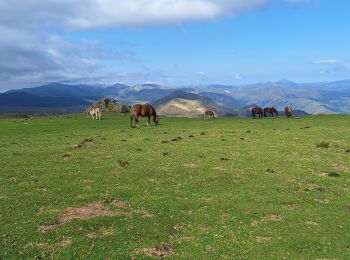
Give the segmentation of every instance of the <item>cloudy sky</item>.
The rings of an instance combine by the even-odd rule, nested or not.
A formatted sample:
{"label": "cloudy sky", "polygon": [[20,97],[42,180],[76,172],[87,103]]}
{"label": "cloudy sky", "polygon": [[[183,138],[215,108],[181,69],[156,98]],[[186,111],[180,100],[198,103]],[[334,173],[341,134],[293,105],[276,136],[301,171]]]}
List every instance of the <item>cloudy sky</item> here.
{"label": "cloudy sky", "polygon": [[346,0],[24,0],[0,0],[0,91],[21,87],[34,86],[50,82],[95,83],[109,84],[117,82],[129,84],[144,83],[157,83],[171,85],[190,85],[216,83],[236,85],[251,82],[287,79],[300,82],[309,81],[325,81],[350,78],[350,15],[350,1]]}

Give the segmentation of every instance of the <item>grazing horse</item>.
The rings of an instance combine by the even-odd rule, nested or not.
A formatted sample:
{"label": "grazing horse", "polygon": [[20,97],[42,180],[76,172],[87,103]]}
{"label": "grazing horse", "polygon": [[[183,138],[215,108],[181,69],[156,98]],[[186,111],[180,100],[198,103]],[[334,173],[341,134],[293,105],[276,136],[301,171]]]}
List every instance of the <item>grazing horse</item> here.
{"label": "grazing horse", "polygon": [[286,106],[285,109],[285,113],[287,118],[289,118],[293,117],[292,112],[292,110],[290,106]]}
{"label": "grazing horse", "polygon": [[256,119],[256,115],[258,115],[259,118],[262,118],[263,116],[263,109],[259,107],[253,107],[251,111],[252,114],[252,118],[255,119]]}
{"label": "grazing horse", "polygon": [[152,115],[153,119],[153,120],[156,125],[159,123],[159,118],[154,108],[149,104],[143,104],[145,105],[139,104],[137,104],[132,107],[130,122],[130,127],[132,127],[133,120],[135,120],[136,126],[139,127],[138,117],[140,116],[143,117],[148,117],[147,126],[150,125],[150,120]]}
{"label": "grazing horse", "polygon": [[206,110],[204,113],[204,119],[211,119],[214,118],[212,119],[216,118],[214,112],[212,111]]}
{"label": "grazing horse", "polygon": [[99,119],[100,121],[102,114],[100,108],[90,107],[91,108],[87,108],[86,110],[87,116],[89,113],[92,118],[93,119]]}
{"label": "grazing horse", "polygon": [[265,107],[264,110],[264,117],[268,116],[267,115],[268,112],[270,117],[278,116],[278,111],[273,107]]}

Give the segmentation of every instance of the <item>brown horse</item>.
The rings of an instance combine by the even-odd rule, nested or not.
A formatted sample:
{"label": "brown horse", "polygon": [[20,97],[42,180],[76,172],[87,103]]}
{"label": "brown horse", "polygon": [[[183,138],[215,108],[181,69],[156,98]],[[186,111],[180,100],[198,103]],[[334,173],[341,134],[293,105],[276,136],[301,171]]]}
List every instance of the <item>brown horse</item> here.
{"label": "brown horse", "polygon": [[251,111],[252,114],[252,118],[255,119],[256,119],[256,115],[258,115],[259,118],[262,118],[263,116],[263,109],[259,107],[253,107]]}
{"label": "brown horse", "polygon": [[139,104],[137,104],[132,107],[130,123],[130,127],[132,127],[133,120],[135,120],[136,126],[139,127],[138,117],[140,116],[143,117],[148,117],[147,126],[151,124],[150,123],[151,116],[153,116],[153,120],[156,125],[159,123],[159,118],[154,108],[149,104],[143,104],[145,105]]}
{"label": "brown horse", "polygon": [[285,109],[285,113],[287,118],[289,118],[293,117],[292,112],[292,110],[290,106],[286,106]]}
{"label": "brown horse", "polygon": [[209,119],[216,118],[214,112],[212,111],[206,110],[204,113],[204,119]]}
{"label": "brown horse", "polygon": [[267,115],[268,112],[270,117],[278,116],[278,111],[273,107],[265,107],[264,110],[264,117],[268,116]]}

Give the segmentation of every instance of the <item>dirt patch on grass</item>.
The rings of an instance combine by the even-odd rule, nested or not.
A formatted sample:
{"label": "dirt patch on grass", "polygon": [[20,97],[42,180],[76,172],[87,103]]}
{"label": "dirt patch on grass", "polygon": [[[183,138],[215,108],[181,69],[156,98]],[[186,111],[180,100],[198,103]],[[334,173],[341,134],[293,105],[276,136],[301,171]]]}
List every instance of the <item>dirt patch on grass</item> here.
{"label": "dirt patch on grass", "polygon": [[140,214],[143,218],[148,218],[154,216],[151,214],[143,208],[140,209],[136,209],[132,210],[132,213]]}
{"label": "dirt patch on grass", "polygon": [[113,200],[111,203],[111,205],[117,208],[119,208],[124,209],[129,207],[130,205],[126,202],[119,200]]}
{"label": "dirt patch on grass", "polygon": [[129,162],[127,161],[122,160],[118,160],[116,164],[116,167],[123,168],[127,167],[129,164]]}
{"label": "dirt patch on grass", "polygon": [[335,170],[336,168],[336,170],[350,173],[350,168],[338,163],[336,163],[332,165]]}
{"label": "dirt patch on grass", "polygon": [[265,243],[270,241],[271,239],[271,237],[269,237],[257,236],[256,239],[257,242],[261,243]]}
{"label": "dirt patch on grass", "polygon": [[119,211],[112,211],[108,209],[100,202],[92,202],[83,207],[78,208],[70,207],[66,209],[64,214],[59,218],[59,222],[61,225],[69,222],[76,219],[83,220],[88,219],[93,217],[104,216],[115,216],[122,213]]}
{"label": "dirt patch on grass", "polygon": [[198,165],[196,163],[190,162],[189,163],[185,163],[184,166],[187,168],[198,168]]}
{"label": "dirt patch on grass", "polygon": [[160,244],[150,248],[136,249],[135,248],[135,253],[138,254],[142,254],[153,257],[162,258],[171,255],[174,249],[174,246],[170,244],[166,244],[162,243]]}
{"label": "dirt patch on grass", "polygon": [[269,215],[263,218],[264,219],[270,221],[280,221],[284,218],[281,217],[283,216],[272,214],[270,215]]}
{"label": "dirt patch on grass", "polygon": [[71,155],[69,154],[65,154],[62,156],[62,160],[65,161],[70,161],[71,159]]}
{"label": "dirt patch on grass", "polygon": [[269,215],[268,215],[264,217],[263,217],[259,220],[257,220],[253,221],[251,225],[254,226],[256,226],[260,224],[270,222],[270,221],[274,222],[278,222],[283,220],[283,217],[281,215],[271,214]]}
{"label": "dirt patch on grass", "polygon": [[312,221],[308,221],[305,223],[309,226],[319,226],[319,223]]}
{"label": "dirt patch on grass", "polygon": [[119,215],[124,213],[120,211],[112,211],[108,209],[100,202],[92,202],[83,207],[76,208],[72,207],[66,208],[65,212],[60,216],[57,223],[56,224],[42,225],[38,227],[38,231],[41,232],[46,232],[54,229],[60,226],[77,219],[81,220],[85,220],[90,218],[102,216],[110,216],[108,217]]}
{"label": "dirt patch on grass", "polygon": [[111,217],[119,215],[124,215],[129,216],[132,214],[138,214],[144,217],[153,217],[150,213],[143,208],[137,209],[132,209],[129,203],[119,200],[113,200],[108,204],[119,209],[115,210],[112,210],[106,207],[103,203],[99,201],[90,203],[85,206],[81,207],[70,207],[66,208],[63,214],[61,214],[56,222],[39,226],[37,231],[44,233],[55,229],[61,226],[74,220],[85,220],[96,217]]}
{"label": "dirt patch on grass", "polygon": [[300,209],[299,208],[296,204],[290,203],[286,203],[288,204],[284,204],[283,207],[284,208],[292,211]]}
{"label": "dirt patch on grass", "polygon": [[271,168],[267,168],[269,169],[265,170],[265,172],[272,174],[277,173],[277,171]]}
{"label": "dirt patch on grass", "polygon": [[114,231],[113,230],[102,228],[104,229],[99,230],[98,233],[94,232],[88,233],[86,235],[87,237],[92,239],[95,238],[110,236],[114,234]]}
{"label": "dirt patch on grass", "polygon": [[350,212],[350,205],[346,206],[344,206],[344,209],[349,212]]}
{"label": "dirt patch on grass", "polygon": [[315,200],[314,198],[314,201],[319,203],[322,204],[326,205],[330,203],[330,200],[326,199],[320,199],[316,198]]}
{"label": "dirt patch on grass", "polygon": [[45,243],[38,243],[37,245],[38,249],[39,249],[43,251],[55,252],[63,249],[71,244],[73,242],[69,239],[65,239],[61,241],[50,245],[51,244]]}

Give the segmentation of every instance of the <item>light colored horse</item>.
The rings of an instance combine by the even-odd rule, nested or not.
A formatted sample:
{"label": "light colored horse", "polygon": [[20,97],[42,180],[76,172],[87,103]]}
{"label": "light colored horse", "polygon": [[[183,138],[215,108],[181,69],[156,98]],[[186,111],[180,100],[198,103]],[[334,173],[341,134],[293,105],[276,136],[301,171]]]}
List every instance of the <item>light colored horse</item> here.
{"label": "light colored horse", "polygon": [[89,113],[93,120],[94,119],[99,119],[100,121],[102,114],[100,108],[96,107],[98,108],[90,107],[92,108],[88,108],[86,111],[88,117]]}

